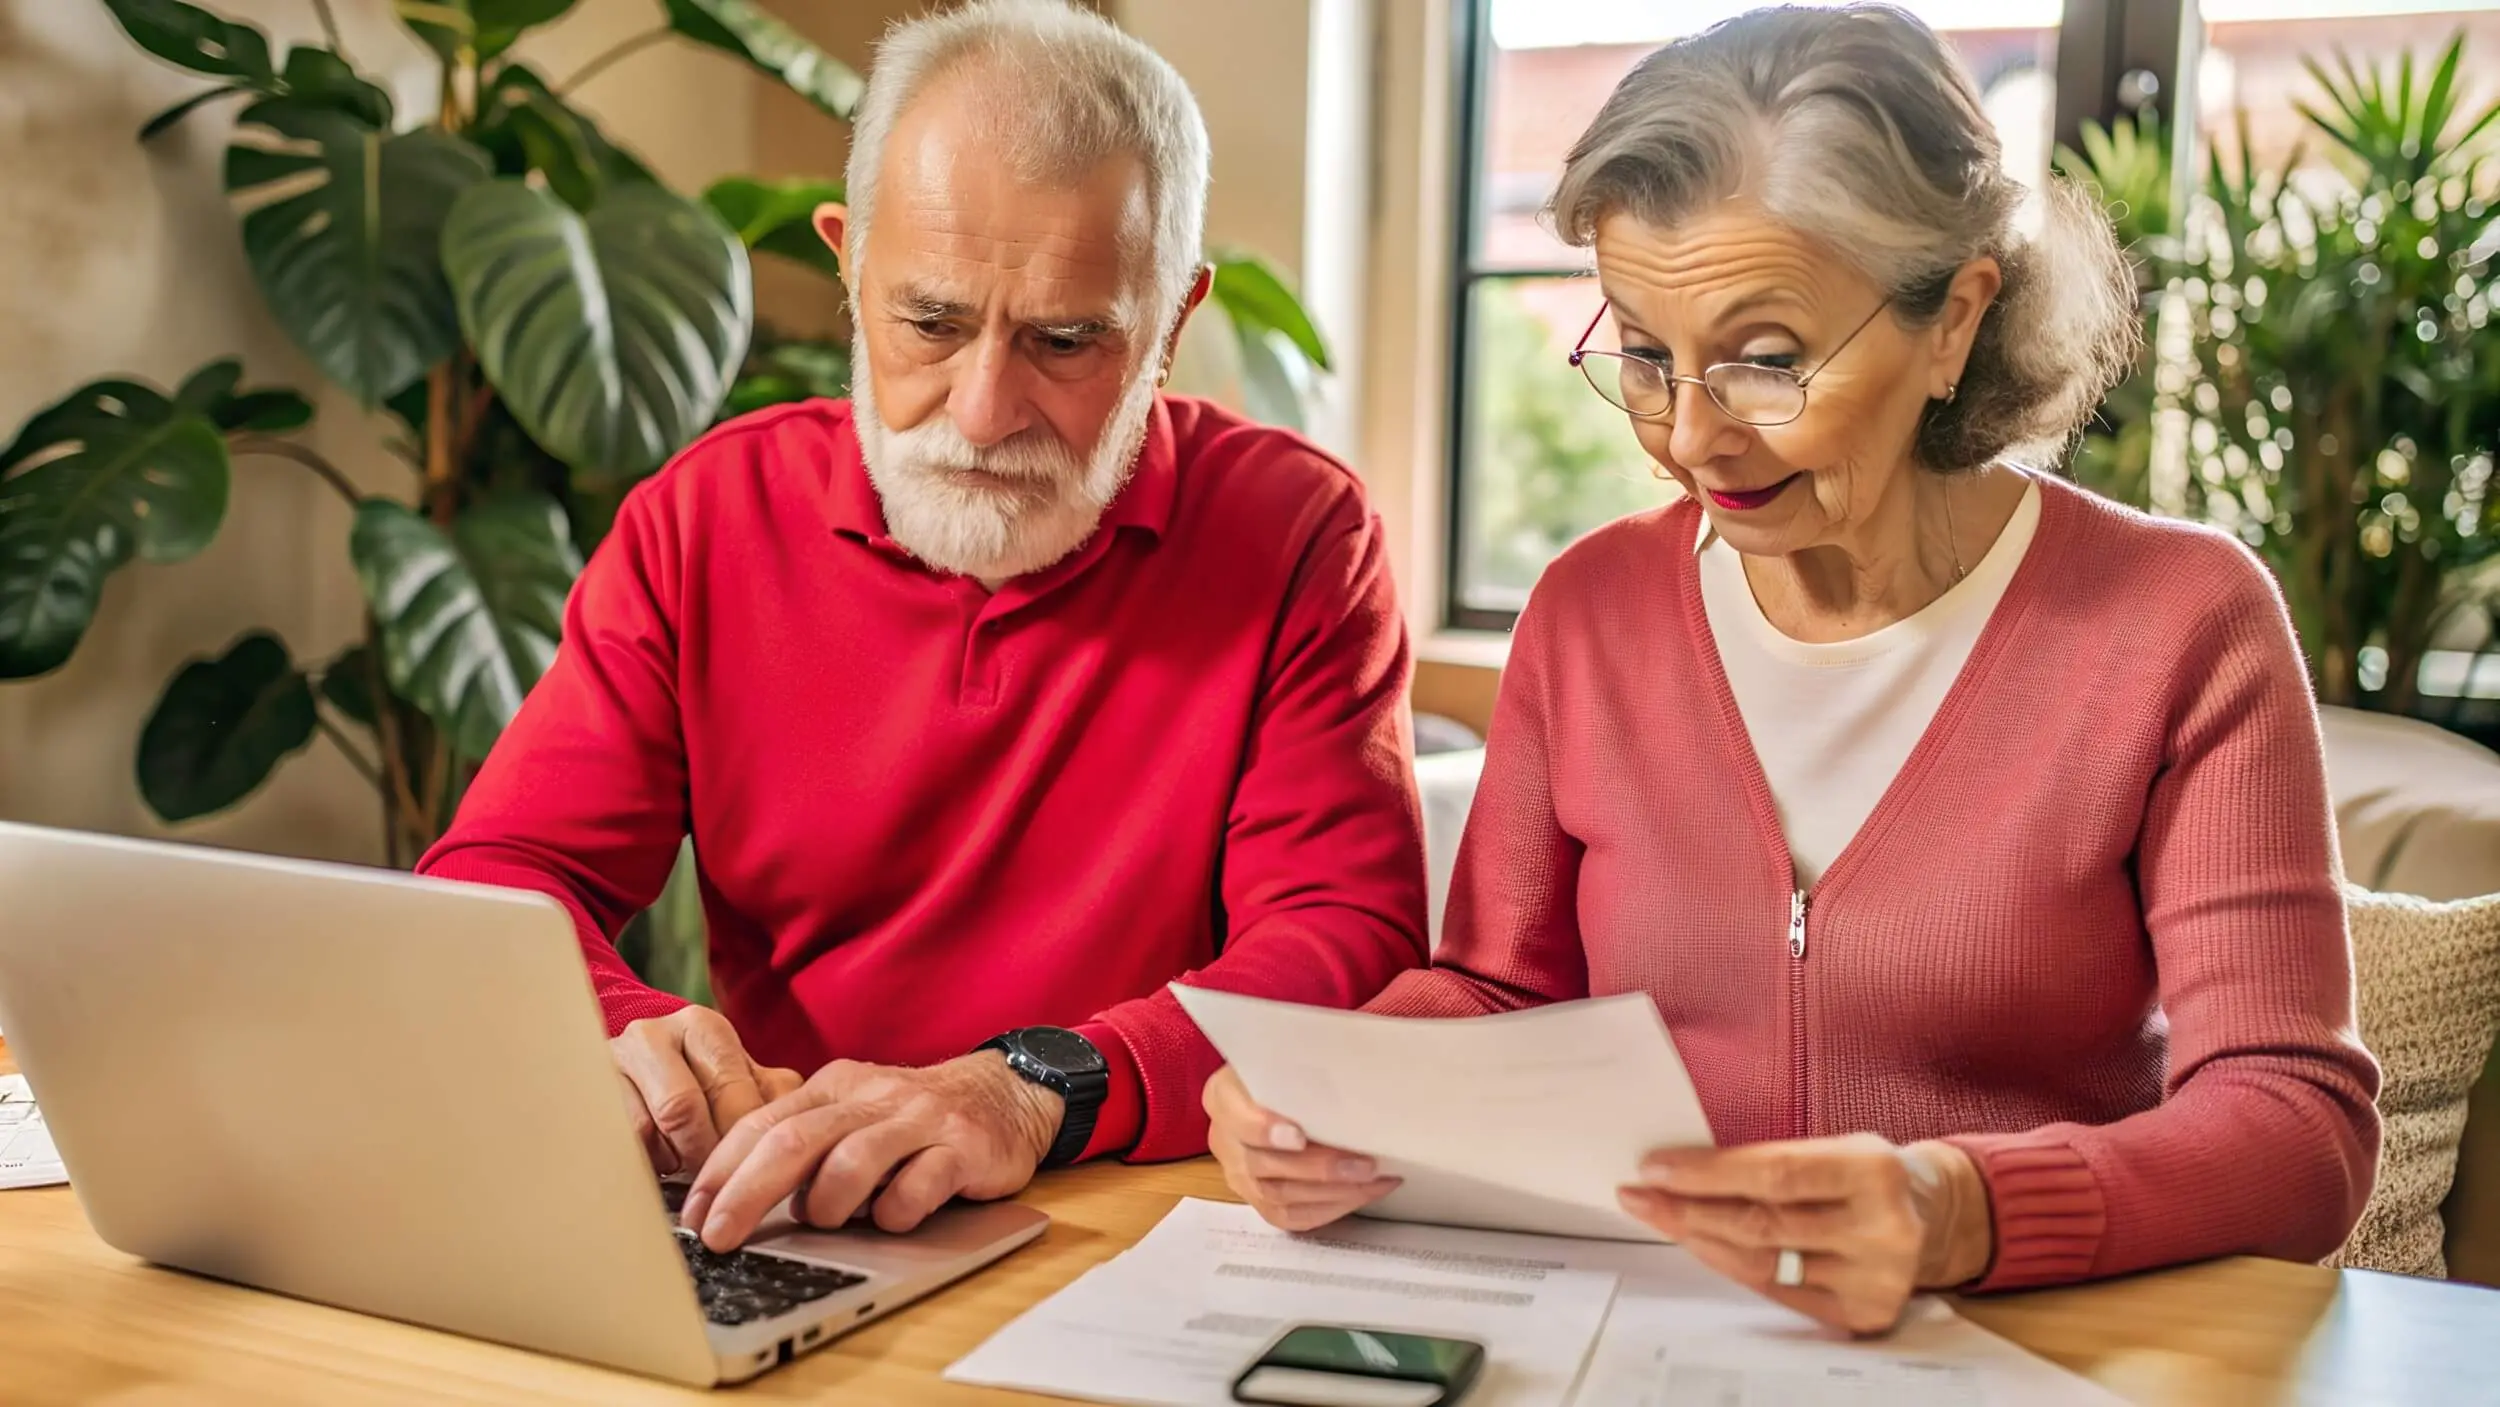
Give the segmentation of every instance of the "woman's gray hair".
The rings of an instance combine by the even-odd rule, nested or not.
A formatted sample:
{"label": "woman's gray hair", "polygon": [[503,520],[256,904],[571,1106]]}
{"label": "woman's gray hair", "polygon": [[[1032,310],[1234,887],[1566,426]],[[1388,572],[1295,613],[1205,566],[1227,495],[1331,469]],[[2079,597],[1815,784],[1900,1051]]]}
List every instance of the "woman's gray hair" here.
{"label": "woman's gray hair", "polygon": [[856,267],[871,225],[884,147],[898,118],[914,97],[947,75],[978,69],[972,95],[988,133],[1003,142],[1018,173],[1037,182],[1074,181],[1114,156],[1133,155],[1144,166],[1151,214],[1153,298],[1167,329],[1202,260],[1201,248],[1209,175],[1209,142],[1203,117],[1185,81],[1164,59],[1096,14],[1057,0],[977,0],[960,8],[899,22],[878,43],[866,91],[853,118],[853,140],[846,173],[846,262]]}
{"label": "woman's gray hair", "polygon": [[1930,29],[1898,8],[1864,3],[1837,9],[1773,8],[1749,12],[1649,54],[1618,86],[1572,150],[1548,210],[1559,235],[1574,246],[1590,246],[1601,218],[1621,212],[1652,226],[1671,226],[1727,195],[1750,193],[1776,221],[1827,245],[1889,292],[1896,317],[1915,328],[1938,317],[1956,272],[1979,256],[1997,259],[2003,287],[1982,320],[1955,399],[1929,403],[1914,442],[1916,461],[1942,473],[1978,469],[2011,450],[2059,457],[2107,391],[2132,367],[2141,333],[2133,271],[2095,200],[2060,178],[2046,186],[2037,231],[2025,237],[2016,219],[2030,192],[2003,170],[1999,143],[1970,76]]}

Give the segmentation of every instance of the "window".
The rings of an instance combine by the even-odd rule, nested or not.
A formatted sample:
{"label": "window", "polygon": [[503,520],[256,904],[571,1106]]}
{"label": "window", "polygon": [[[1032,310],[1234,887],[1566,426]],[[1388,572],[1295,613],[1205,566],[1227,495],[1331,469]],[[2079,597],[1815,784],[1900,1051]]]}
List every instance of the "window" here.
{"label": "window", "polygon": [[[1599,304],[1586,253],[1561,244],[1543,227],[1538,214],[1571,145],[1622,76],[1655,47],[1753,7],[1747,0],[1469,0],[1459,29],[1461,162],[1454,318],[1451,529],[1446,621],[1460,628],[1507,628],[1543,567],[1572,540],[1607,521],[1658,503],[1666,491],[1623,416],[1592,395],[1565,358]],[[2065,5],[2085,0],[1917,0],[1908,7],[1947,34],[1980,83],[2015,170],[2045,173],[2058,117],[2053,102]],[[1611,346],[1611,324],[1600,326],[1594,345]]]}

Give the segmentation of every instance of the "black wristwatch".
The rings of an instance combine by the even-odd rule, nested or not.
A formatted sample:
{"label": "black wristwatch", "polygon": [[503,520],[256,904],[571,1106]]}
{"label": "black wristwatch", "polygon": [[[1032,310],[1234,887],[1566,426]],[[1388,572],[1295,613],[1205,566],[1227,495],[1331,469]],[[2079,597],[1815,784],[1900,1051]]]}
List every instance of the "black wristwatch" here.
{"label": "black wristwatch", "polygon": [[1061,1094],[1065,1106],[1060,1129],[1040,1166],[1047,1168],[1065,1166],[1079,1159],[1090,1141],[1108,1090],[1108,1066],[1098,1049],[1083,1036],[1065,1028],[1038,1026],[1009,1031],[986,1042],[977,1049],[1001,1051],[1011,1069],[1024,1079]]}

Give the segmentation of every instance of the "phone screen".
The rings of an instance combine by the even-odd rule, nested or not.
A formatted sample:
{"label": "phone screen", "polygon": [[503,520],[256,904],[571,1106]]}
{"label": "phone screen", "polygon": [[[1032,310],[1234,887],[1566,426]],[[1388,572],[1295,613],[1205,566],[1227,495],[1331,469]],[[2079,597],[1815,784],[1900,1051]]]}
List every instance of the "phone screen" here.
{"label": "phone screen", "polygon": [[1234,1386],[1234,1397],[1240,1402],[1306,1407],[1438,1407],[1459,1402],[1480,1371],[1484,1355],[1482,1345],[1464,1340],[1336,1326],[1304,1325],[1290,1330],[1262,1355]]}

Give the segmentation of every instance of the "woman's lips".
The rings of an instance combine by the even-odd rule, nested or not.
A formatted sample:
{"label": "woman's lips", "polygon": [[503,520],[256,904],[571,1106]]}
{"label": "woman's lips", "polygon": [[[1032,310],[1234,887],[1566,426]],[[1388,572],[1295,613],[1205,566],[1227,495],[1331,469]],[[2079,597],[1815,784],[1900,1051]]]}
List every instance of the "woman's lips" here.
{"label": "woman's lips", "polygon": [[1764,488],[1744,491],[1705,489],[1712,502],[1720,508],[1735,511],[1747,511],[1761,508],[1774,500],[1802,475],[1797,473],[1792,474]]}

